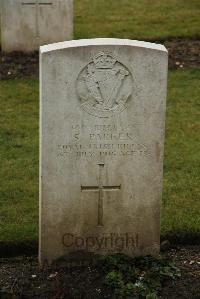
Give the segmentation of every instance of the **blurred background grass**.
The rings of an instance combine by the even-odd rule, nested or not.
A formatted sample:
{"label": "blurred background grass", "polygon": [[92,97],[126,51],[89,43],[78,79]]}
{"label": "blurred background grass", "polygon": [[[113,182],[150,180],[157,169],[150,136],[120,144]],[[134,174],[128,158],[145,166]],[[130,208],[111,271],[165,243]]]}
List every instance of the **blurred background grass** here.
{"label": "blurred background grass", "polygon": [[115,37],[123,38],[151,40],[158,39],[164,39],[169,37],[186,36],[191,36],[200,35],[200,24],[199,20],[200,10],[200,0],[91,0],[76,0],[74,4],[75,38]]}

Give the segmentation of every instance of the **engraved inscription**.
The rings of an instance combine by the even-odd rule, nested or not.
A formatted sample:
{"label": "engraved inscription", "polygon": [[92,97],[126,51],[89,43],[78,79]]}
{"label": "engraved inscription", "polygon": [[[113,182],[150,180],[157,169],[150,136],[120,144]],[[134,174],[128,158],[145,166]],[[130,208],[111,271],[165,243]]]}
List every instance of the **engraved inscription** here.
{"label": "engraved inscription", "polygon": [[81,191],[93,191],[98,192],[98,226],[103,226],[103,207],[104,191],[114,191],[119,190],[121,189],[121,185],[115,186],[104,186],[103,183],[103,173],[104,163],[99,163],[99,182],[98,186],[81,186]]}
{"label": "engraved inscription", "polygon": [[93,126],[89,127],[75,123],[70,125],[72,127],[68,129],[69,135],[64,142],[61,141],[57,146],[57,157],[63,158],[72,157],[79,159],[89,158],[92,159],[100,159],[103,157],[110,157],[115,160],[118,157],[128,158],[131,157],[140,156],[147,157],[152,154],[152,150],[150,145],[142,142],[135,133],[133,129],[133,125],[129,123],[124,127],[119,127],[115,124],[104,124],[106,125],[98,124],[93,124]]}
{"label": "engraved inscription", "polygon": [[81,108],[90,114],[97,117],[102,118],[107,118],[111,116],[115,113],[119,113],[123,111],[126,107],[127,101],[131,97],[132,93],[133,83],[133,79],[131,73],[126,66],[125,66],[120,62],[112,55],[104,52],[100,52],[99,54],[95,56],[91,62],[82,70],[78,76],[76,86],[78,95],[81,101]]}
{"label": "engraved inscription", "polygon": [[104,143],[96,144],[98,143],[80,144],[79,143],[73,144],[72,143],[68,144],[58,145],[58,156],[61,157],[69,156],[73,155],[74,157],[81,158],[99,158],[107,156],[112,157],[121,157],[140,156],[146,157],[150,155],[151,153],[149,149],[146,144],[130,143],[116,143],[118,144],[110,143]]}

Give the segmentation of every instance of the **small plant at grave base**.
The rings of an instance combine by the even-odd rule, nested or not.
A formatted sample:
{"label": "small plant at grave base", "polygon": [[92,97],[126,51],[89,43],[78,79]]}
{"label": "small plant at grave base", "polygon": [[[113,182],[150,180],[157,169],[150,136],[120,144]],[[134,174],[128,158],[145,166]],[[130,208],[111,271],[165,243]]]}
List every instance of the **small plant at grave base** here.
{"label": "small plant at grave base", "polygon": [[161,290],[162,284],[167,280],[174,280],[181,276],[180,270],[174,266],[172,262],[168,259],[164,257],[160,257],[156,258],[150,256],[131,258],[123,254],[114,254],[106,257],[103,261],[103,269],[105,277],[105,284],[113,291],[115,298],[126,298],[128,297],[136,299],[144,298],[149,299],[154,299],[158,298],[158,295]]}

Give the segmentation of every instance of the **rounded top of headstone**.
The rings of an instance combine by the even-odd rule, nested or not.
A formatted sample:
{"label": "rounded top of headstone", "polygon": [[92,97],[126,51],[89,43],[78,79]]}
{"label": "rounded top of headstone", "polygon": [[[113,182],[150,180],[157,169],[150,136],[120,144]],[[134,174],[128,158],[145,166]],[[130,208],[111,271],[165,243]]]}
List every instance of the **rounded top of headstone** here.
{"label": "rounded top of headstone", "polygon": [[97,38],[93,39],[89,39],[73,40],[62,42],[46,45],[40,47],[40,53],[44,53],[69,48],[79,47],[96,46],[102,45],[119,46],[127,46],[134,47],[143,48],[161,51],[166,53],[168,52],[166,48],[163,46],[164,45],[147,42],[135,40],[125,39],[105,38]]}

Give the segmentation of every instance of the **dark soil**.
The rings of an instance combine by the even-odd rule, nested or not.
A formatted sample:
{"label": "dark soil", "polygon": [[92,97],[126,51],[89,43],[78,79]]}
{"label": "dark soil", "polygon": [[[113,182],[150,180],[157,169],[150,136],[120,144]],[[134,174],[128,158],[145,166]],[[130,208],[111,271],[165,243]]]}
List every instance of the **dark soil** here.
{"label": "dark soil", "polygon": [[169,69],[186,68],[200,68],[200,38],[195,40],[191,39],[188,39],[179,38],[172,40],[168,41],[164,41],[163,43],[168,50],[169,52]]}
{"label": "dark soil", "polygon": [[[169,69],[186,68],[200,68],[200,38],[196,37],[195,39],[189,38],[175,38],[164,41],[153,41],[157,43],[161,43],[165,45],[169,52]],[[38,51],[30,54],[26,54],[18,52],[7,54],[0,52],[0,79],[13,79],[28,76],[38,76],[38,72],[39,58]]]}
{"label": "dark soil", "polygon": [[[21,299],[38,298],[59,299],[64,298],[68,299],[73,298],[73,299],[114,298],[111,290],[105,286],[100,264],[91,264],[83,266],[71,266],[59,268],[46,268],[42,270],[38,269],[37,257],[16,257],[18,258],[0,259],[0,298],[4,299],[9,298]],[[200,261],[199,246],[192,246],[173,249],[166,253],[174,259],[174,263],[181,271],[181,278],[177,278],[175,283],[167,282],[164,286],[160,295],[160,298],[167,299],[167,298],[174,299],[200,299]]]}
{"label": "dark soil", "polygon": [[173,285],[168,284],[167,286],[163,288],[161,298],[166,299],[170,298],[173,299],[182,299],[186,298],[191,299],[200,299],[200,246],[194,246],[181,248],[175,250],[171,250],[169,253],[173,259],[175,264],[181,271],[181,278],[177,280],[175,284]]}
{"label": "dark soil", "polygon": [[5,80],[9,79],[22,78],[29,76],[38,76],[39,68],[39,61],[38,52],[36,52],[29,54],[25,54],[21,52],[14,52],[7,54],[0,52],[0,62],[1,60],[0,67],[0,80]]}

